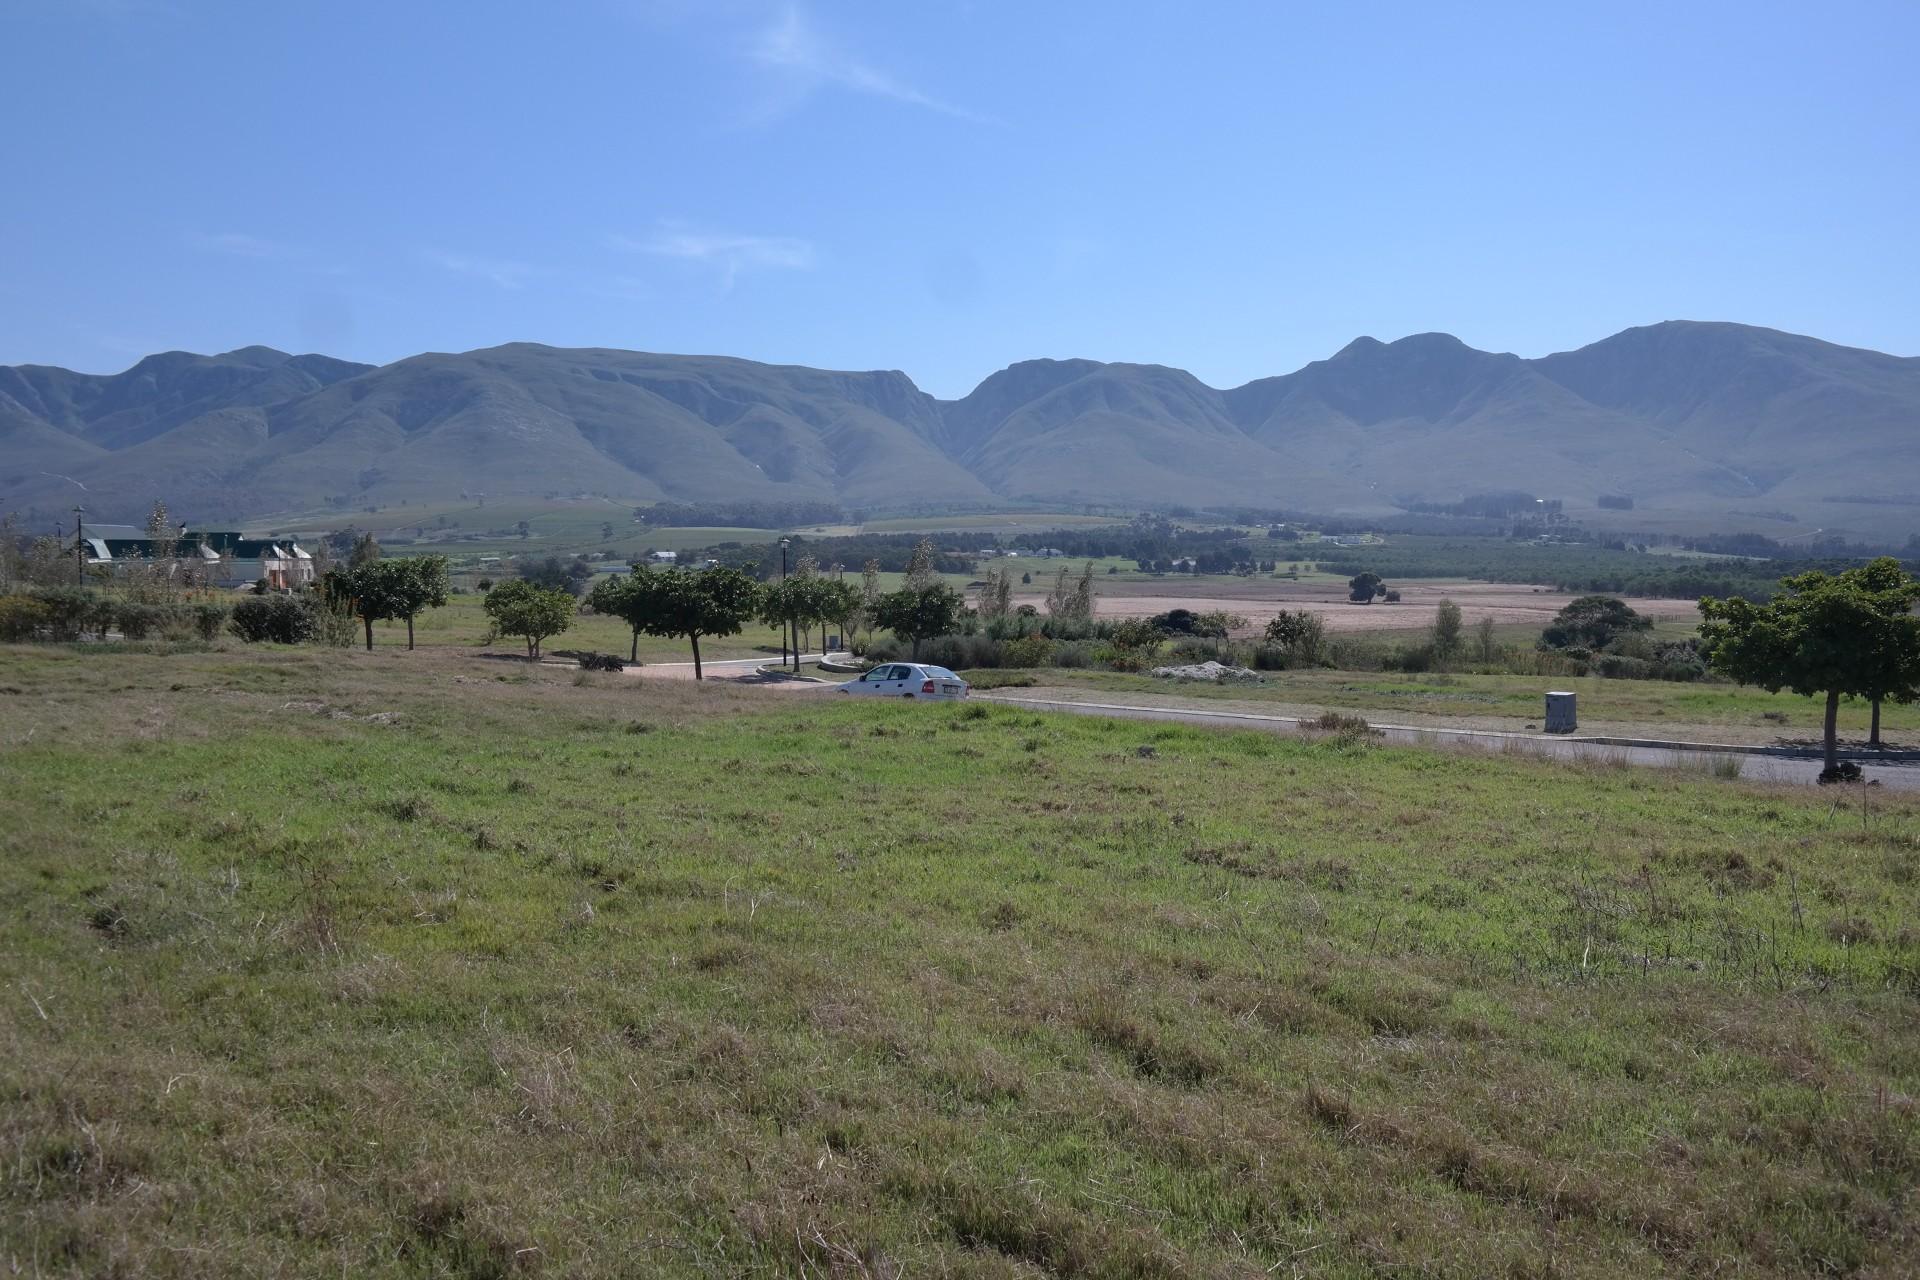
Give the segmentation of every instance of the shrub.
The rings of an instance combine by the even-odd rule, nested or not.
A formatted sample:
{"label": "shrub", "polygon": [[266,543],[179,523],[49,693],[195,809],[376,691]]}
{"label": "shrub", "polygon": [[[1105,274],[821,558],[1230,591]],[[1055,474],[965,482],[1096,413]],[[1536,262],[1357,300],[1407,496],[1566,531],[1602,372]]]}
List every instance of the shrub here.
{"label": "shrub", "polygon": [[1431,642],[1414,645],[1397,647],[1387,654],[1382,664],[1383,669],[1412,673],[1422,673],[1432,670],[1435,665],[1435,653]]}
{"label": "shrub", "polygon": [[627,661],[613,654],[602,654],[594,652],[584,652],[575,656],[578,664],[583,671],[623,672]]}
{"label": "shrub", "polygon": [[31,596],[46,610],[46,623],[54,640],[67,641],[79,639],[89,633],[103,635],[114,619],[112,603],[83,588],[73,587],[49,587],[36,589]]}
{"label": "shrub", "polygon": [[1052,660],[1055,667],[1065,669],[1084,669],[1092,666],[1095,661],[1092,644],[1085,641],[1073,641],[1059,644],[1055,647]]}
{"label": "shrub", "polygon": [[24,595],[0,596],[0,641],[24,641],[33,639],[39,628],[48,625],[50,620],[47,608],[39,601]]}
{"label": "shrub", "polygon": [[1609,653],[1600,655],[1595,665],[1598,674],[1606,678],[1625,679],[1646,679],[1651,677],[1655,669],[1654,664],[1645,659]]}
{"label": "shrub", "polygon": [[953,669],[997,668],[1003,664],[1003,647],[1001,642],[985,635],[944,635],[922,641],[920,661]]}
{"label": "shrub", "polygon": [[1213,660],[1232,665],[1239,665],[1235,647],[1221,640],[1194,637],[1177,640],[1169,650],[1168,661],[1184,664],[1198,663]]}
{"label": "shrub", "polygon": [[1116,672],[1139,673],[1146,669],[1150,659],[1143,651],[1131,649],[1120,649],[1108,646],[1096,650],[1094,658]]}
{"label": "shrub", "polygon": [[201,640],[211,642],[219,635],[229,619],[231,609],[226,604],[214,602],[198,602],[190,606],[188,613],[194,630]]}
{"label": "shrub", "polygon": [[166,626],[173,616],[173,610],[157,605],[133,601],[119,601],[113,607],[115,625],[123,637],[129,640],[145,640],[149,634]]}
{"label": "shrub", "polygon": [[1052,659],[1055,647],[1054,641],[1043,635],[1036,634],[1006,641],[1002,645],[1001,655],[1003,666],[1019,668],[1029,668],[1047,666]]}
{"label": "shrub", "polygon": [[248,643],[267,642],[295,644],[311,640],[316,632],[314,612],[302,601],[290,596],[278,595],[244,597],[232,607],[230,627],[235,635]]}
{"label": "shrub", "polygon": [[907,660],[909,648],[889,634],[882,637],[876,637],[870,640],[863,655],[871,664]]}

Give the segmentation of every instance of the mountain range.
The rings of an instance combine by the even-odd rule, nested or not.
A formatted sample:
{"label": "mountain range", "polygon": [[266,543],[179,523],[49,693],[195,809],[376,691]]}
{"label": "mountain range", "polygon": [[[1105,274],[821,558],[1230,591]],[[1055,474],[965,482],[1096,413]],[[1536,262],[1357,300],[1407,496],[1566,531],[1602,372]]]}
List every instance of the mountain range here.
{"label": "mountain range", "polygon": [[0,367],[0,508],[44,523],[80,501],[98,519],[138,519],[156,497],[201,523],[321,508],[596,493],[624,500],[825,499],[878,510],[932,504],[1234,505],[1371,515],[1507,489],[1560,498],[1576,514],[1605,494],[1632,496],[1637,519],[1713,516],[1744,527],[1778,524],[1884,530],[1920,524],[1920,361],[1740,324],[1675,321],[1627,330],[1578,350],[1532,359],[1477,350],[1444,333],[1384,342],[1365,337],[1295,372],[1217,391],[1175,367],[1040,359],[1008,366],[956,401],[930,397],[899,371],[840,372],[727,358],[514,344],[456,354],[425,353],[378,367],[255,346],[213,356],[168,351],[109,376],[34,365]]}

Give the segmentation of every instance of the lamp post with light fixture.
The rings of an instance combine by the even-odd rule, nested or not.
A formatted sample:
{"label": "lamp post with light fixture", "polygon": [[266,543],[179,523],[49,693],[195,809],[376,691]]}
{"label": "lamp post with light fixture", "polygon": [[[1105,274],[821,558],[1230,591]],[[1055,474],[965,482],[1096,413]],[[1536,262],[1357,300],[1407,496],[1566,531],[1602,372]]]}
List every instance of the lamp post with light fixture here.
{"label": "lamp post with light fixture", "polygon": [[[781,571],[780,580],[783,585],[786,580],[788,569],[788,555],[789,539],[783,536],[779,541],[781,553]],[[791,622],[788,618],[781,621],[782,633],[782,661],[783,669],[788,663],[788,639]],[[794,652],[793,668],[798,669],[798,655]]]}

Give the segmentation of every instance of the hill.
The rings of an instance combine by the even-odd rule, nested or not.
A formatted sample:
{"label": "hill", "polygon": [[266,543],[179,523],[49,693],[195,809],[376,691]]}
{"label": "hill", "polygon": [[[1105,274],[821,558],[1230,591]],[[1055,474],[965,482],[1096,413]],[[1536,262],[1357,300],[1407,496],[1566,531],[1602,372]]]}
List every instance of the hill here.
{"label": "hill", "polygon": [[426,353],[379,367],[252,347],[216,356],[165,352],[109,377],[38,366],[0,368],[0,506],[44,523],[80,500],[101,518],[135,519],[156,496],[204,521],[297,509],[594,493],[622,500],[828,499],[871,508],[1022,501],[1133,506],[1246,505],[1368,515],[1504,489],[1562,498],[1578,514],[1603,494],[1632,495],[1639,520],[1699,516],[1745,527],[1899,530],[1920,514],[1920,361],[1732,323],[1671,322],[1629,330],[1575,351],[1534,359],[1476,350],[1443,333],[1355,341],[1327,360],[1222,392],[1167,366],[1034,359],[993,374],[961,400],[935,400],[899,371],[838,372],[725,358],[517,344],[458,354]]}

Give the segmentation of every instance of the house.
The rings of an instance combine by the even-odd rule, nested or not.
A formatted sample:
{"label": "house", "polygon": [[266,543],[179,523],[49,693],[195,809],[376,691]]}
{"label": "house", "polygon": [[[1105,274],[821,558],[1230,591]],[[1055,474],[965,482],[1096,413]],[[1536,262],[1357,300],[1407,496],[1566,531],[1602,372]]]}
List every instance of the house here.
{"label": "house", "polygon": [[[264,581],[270,590],[295,590],[311,585],[316,577],[312,557],[291,538],[252,539],[236,531],[195,531],[182,526],[170,549],[172,570],[187,583],[217,587],[240,587]],[[88,563],[117,569],[156,559],[156,542],[146,531],[123,525],[98,525],[84,529]],[[163,555],[170,548],[158,548]]]}
{"label": "house", "polygon": [[678,557],[676,551],[652,551],[647,558],[653,563],[672,563],[677,561]]}

